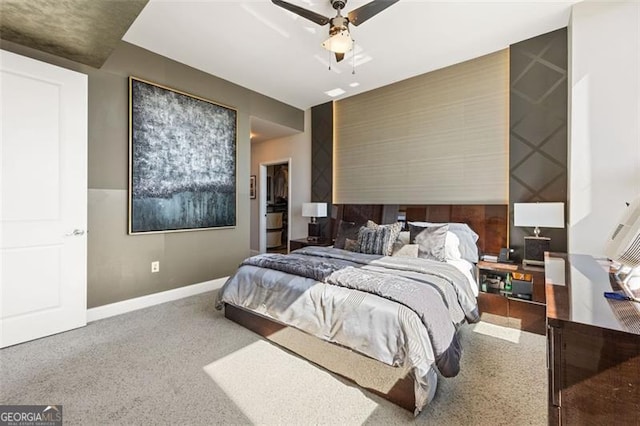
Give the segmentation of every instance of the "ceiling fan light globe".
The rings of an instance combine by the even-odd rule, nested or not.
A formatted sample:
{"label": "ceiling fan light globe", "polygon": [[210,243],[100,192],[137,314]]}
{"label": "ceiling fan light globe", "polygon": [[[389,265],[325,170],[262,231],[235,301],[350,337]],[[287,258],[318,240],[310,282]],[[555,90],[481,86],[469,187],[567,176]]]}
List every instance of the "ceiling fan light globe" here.
{"label": "ceiling fan light globe", "polygon": [[349,51],[353,48],[353,41],[348,30],[342,30],[329,37],[329,38],[322,43],[322,47],[326,49],[335,53],[345,53]]}

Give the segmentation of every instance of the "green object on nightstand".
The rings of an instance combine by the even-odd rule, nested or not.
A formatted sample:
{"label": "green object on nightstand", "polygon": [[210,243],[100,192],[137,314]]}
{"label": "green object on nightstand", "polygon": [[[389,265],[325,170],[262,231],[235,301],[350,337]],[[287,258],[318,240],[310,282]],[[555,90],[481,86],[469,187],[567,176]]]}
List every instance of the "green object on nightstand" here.
{"label": "green object on nightstand", "polygon": [[511,274],[509,273],[507,273],[505,279],[505,285],[504,290],[507,292],[511,292],[512,290],[511,278]]}

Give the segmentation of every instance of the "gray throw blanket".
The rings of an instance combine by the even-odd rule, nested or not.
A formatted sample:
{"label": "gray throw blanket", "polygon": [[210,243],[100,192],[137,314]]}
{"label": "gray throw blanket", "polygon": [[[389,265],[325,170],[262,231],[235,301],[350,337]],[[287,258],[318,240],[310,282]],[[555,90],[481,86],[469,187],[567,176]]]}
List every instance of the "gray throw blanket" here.
{"label": "gray throw blanket", "polygon": [[[444,377],[452,377],[458,374],[461,349],[454,324],[441,294],[435,286],[428,285],[410,278],[401,276],[395,271],[382,272],[378,270],[364,270],[361,259],[357,262],[344,259],[330,259],[308,253],[295,252],[289,255],[275,254],[263,254],[246,259],[242,264],[271,269],[313,279],[317,281],[370,293],[404,305],[413,310],[425,326],[432,342],[438,368]],[[380,258],[373,256],[372,261]]]}
{"label": "gray throw blanket", "polygon": [[327,277],[336,271],[355,264],[347,260],[333,259],[328,259],[300,254],[294,253],[286,255],[274,253],[267,253],[258,255],[245,259],[241,265],[249,265],[276,270],[316,280],[322,282],[326,282]]}

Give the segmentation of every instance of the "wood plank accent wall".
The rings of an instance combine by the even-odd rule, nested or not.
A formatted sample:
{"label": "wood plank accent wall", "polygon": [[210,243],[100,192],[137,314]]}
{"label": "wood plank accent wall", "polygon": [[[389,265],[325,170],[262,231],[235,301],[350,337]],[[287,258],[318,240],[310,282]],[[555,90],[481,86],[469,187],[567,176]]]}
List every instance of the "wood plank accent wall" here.
{"label": "wood plank accent wall", "polygon": [[363,203],[392,204],[504,204],[508,202],[509,64],[509,50],[501,51],[392,84],[379,89],[344,99],[335,103],[334,179],[333,204]]}
{"label": "wood plank accent wall", "polygon": [[431,205],[429,206],[406,206],[406,218],[408,222],[415,221],[423,221],[439,223],[455,222],[460,223],[467,223],[479,236],[477,244],[481,254],[486,253],[495,254],[499,253],[500,248],[507,246],[508,236],[508,205]]}
{"label": "wood plank accent wall", "polygon": [[407,221],[425,221],[435,223],[445,223],[452,222],[468,224],[479,236],[477,244],[481,254],[486,253],[495,254],[499,253],[500,248],[507,246],[508,236],[508,208],[507,204],[485,205],[405,205],[346,204],[336,206],[338,210],[337,219],[363,224],[369,219],[380,224],[392,223],[396,221],[400,211],[405,212]]}

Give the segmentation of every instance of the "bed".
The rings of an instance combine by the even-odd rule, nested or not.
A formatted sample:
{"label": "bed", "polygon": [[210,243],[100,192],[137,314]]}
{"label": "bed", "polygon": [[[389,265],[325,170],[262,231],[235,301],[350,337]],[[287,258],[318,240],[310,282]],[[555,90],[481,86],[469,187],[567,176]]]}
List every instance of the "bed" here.
{"label": "bed", "polygon": [[[346,205],[339,207],[332,228],[336,230],[336,244],[332,247],[307,247],[285,255],[259,255],[246,259],[218,293],[216,307],[225,310],[225,316],[320,365],[417,414],[434,398],[438,376],[451,377],[458,374],[462,350],[457,331],[463,324],[479,320],[476,300],[477,286],[474,279],[472,259],[449,258],[451,233],[451,225],[476,234],[476,262],[478,252],[496,252],[500,246],[506,246],[506,206],[400,206]],[[379,368],[379,372],[364,374],[367,378],[352,377],[358,368],[347,367],[366,361],[367,369]],[[411,225],[411,232],[401,231],[396,221],[401,211]],[[358,231],[356,240],[343,237],[355,235],[340,231],[346,222]],[[319,339],[324,346],[313,353],[308,350]],[[336,350],[334,361],[328,361],[326,356]],[[437,247],[442,252],[430,253],[431,247]]]}

